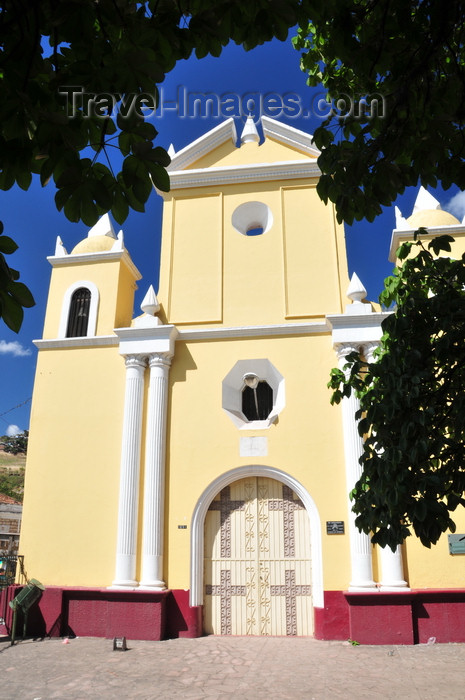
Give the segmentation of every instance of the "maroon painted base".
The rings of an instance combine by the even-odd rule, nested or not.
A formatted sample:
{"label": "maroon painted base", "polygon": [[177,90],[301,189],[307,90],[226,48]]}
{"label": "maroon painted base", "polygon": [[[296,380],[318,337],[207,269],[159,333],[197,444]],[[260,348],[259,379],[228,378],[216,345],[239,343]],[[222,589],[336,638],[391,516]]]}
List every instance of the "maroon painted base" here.
{"label": "maroon painted base", "polygon": [[[203,635],[201,606],[189,607],[189,591],[175,590],[157,592],[51,587],[45,590],[38,604],[29,610],[27,636],[93,636],[110,638],[124,636],[128,639],[160,640],[181,637],[193,638]],[[438,643],[465,642],[465,589],[449,590],[420,590],[395,593],[353,593],[345,591],[326,591],[324,595],[324,608],[315,608],[315,638],[325,640],[341,640],[352,639],[362,644],[406,644],[425,643],[433,636]],[[10,586],[0,592],[0,615],[5,621],[5,626],[0,628],[0,632],[11,633],[12,611],[8,604],[22,587]],[[17,630],[22,631],[22,615],[18,615]]]}
{"label": "maroon painted base", "polygon": [[[188,602],[188,594],[184,591],[168,591],[156,592],[77,588],[48,587],[44,592],[38,604],[31,607],[28,614],[27,635],[36,637],[53,636],[92,636],[110,638],[124,636],[129,639],[159,640],[181,636],[190,637],[202,636],[202,608],[190,608]],[[21,590],[21,586],[11,586],[0,593],[0,614],[5,620],[5,632],[11,633],[13,614],[8,602]],[[18,614],[17,629],[22,631],[22,615]]]}
{"label": "maroon painted base", "polygon": [[345,591],[324,591],[324,608],[315,608],[315,635],[316,639],[337,640],[351,639],[363,644],[410,644],[425,643],[433,636],[438,643],[465,642],[465,589],[442,589],[438,590],[417,590],[394,593],[381,592],[371,593],[353,593]]}

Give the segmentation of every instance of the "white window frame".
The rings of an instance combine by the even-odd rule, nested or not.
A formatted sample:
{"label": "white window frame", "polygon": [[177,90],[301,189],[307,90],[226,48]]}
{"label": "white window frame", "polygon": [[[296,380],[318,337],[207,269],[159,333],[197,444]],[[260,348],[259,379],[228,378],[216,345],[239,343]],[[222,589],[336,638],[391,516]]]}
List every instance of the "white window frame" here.
{"label": "white window frame", "polygon": [[[239,360],[225,377],[222,383],[222,408],[237,427],[243,430],[257,430],[269,428],[275,421],[285,406],[285,379],[268,359],[251,359],[249,360]],[[248,373],[256,374],[260,380],[265,380],[273,390],[273,407],[266,420],[248,421],[242,411],[242,390],[244,386],[243,376]]]}
{"label": "white window frame", "polygon": [[87,332],[85,337],[95,337],[96,333],[97,318],[99,302],[99,292],[97,287],[93,282],[86,280],[81,280],[76,282],[67,289],[63,298],[58,334],[58,338],[66,338],[67,329],[72,297],[75,291],[80,288],[84,288],[88,289],[91,295],[88,322]]}

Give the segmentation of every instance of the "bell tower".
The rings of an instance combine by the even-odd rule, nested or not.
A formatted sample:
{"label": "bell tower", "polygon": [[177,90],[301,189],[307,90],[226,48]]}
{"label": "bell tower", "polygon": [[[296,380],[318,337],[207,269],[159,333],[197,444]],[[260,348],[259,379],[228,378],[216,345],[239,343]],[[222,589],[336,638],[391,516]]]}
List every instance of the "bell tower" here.
{"label": "bell tower", "polygon": [[132,318],[135,288],[140,275],[124,245],[123,232],[115,233],[108,215],[106,213],[88,233],[87,237],[78,243],[69,254],[58,236],[54,255],[47,259],[53,267],[45,319],[43,339],[51,339],[73,337],[92,337],[112,334],[114,328],[129,325]]}

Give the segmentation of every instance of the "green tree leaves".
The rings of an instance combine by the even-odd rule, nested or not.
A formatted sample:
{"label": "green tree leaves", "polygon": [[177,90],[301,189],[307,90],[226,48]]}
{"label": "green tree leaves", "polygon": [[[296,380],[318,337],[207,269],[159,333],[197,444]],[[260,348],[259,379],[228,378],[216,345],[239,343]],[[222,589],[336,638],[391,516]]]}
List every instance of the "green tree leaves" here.
{"label": "green tree leaves", "polygon": [[[0,19],[0,189],[9,190],[15,183],[27,190],[35,173],[44,186],[52,180],[57,188],[55,203],[69,220],[92,226],[103,213],[111,211],[118,223],[123,223],[131,208],[142,213],[153,186],[162,191],[169,191],[169,179],[166,168],[171,160],[165,150],[153,143],[157,135],[153,125],[145,121],[144,104],[154,107],[158,99],[157,85],[179,60],[188,58],[195,49],[198,57],[209,54],[217,56],[231,39],[249,49],[275,37],[285,40],[289,28],[305,20],[311,3],[300,0],[258,0],[253,3],[242,0],[182,0],[178,2],[151,0],[140,2],[133,0],[43,0],[39,3],[19,3],[8,0],[2,4]],[[0,315],[14,331],[20,328],[23,307],[31,304],[32,299],[3,258],[6,252],[0,249]]]}
{"label": "green tree leaves", "polygon": [[361,462],[363,473],[352,494],[357,527],[372,535],[373,542],[394,548],[413,532],[427,548],[435,543],[443,532],[456,529],[451,514],[459,505],[465,505],[465,400],[464,388],[465,372],[465,256],[458,260],[436,256],[450,250],[451,236],[442,236],[433,239],[426,248],[421,240],[403,245],[399,252],[405,261],[386,282],[380,301],[385,304],[396,304],[395,310],[383,323],[383,335],[376,362],[368,364],[356,354],[349,355],[345,372],[333,370],[329,385],[333,390],[332,401],[337,403],[354,390],[360,399],[359,432],[365,439]]}
{"label": "green tree leaves", "polygon": [[[335,202],[338,220],[350,223],[363,218],[371,221],[408,186],[418,184],[435,187],[439,181],[446,189],[453,183],[465,190],[465,143],[463,136],[465,113],[465,65],[463,53],[463,20],[465,4],[459,0],[444,5],[436,0],[414,3],[386,0],[342,3],[337,0],[312,4],[311,23],[302,27],[294,41],[295,48],[301,52],[301,64],[311,86],[322,85],[334,107],[333,112],[314,133],[315,145],[323,151],[318,161],[323,174],[332,180],[332,187],[323,181],[318,190],[323,200]],[[348,108],[337,109],[339,96],[346,96],[352,101]]]}
{"label": "green tree leaves", "polygon": [[16,243],[9,237],[3,234],[3,225],[0,221],[0,316],[11,330],[18,332],[23,319],[23,307],[29,308],[36,305],[32,295],[25,285],[17,281],[19,278],[19,273],[8,265],[4,256],[13,253],[19,248]]}

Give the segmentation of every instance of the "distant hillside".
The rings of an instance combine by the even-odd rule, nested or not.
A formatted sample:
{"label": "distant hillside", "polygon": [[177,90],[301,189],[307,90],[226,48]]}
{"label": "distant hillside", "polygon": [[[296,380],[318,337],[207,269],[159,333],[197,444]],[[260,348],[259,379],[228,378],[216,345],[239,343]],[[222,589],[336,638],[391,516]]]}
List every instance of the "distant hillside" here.
{"label": "distant hillside", "polygon": [[12,497],[20,501],[23,501],[24,481],[26,458],[26,454],[19,454],[15,455],[7,453],[0,449],[0,492]]}

